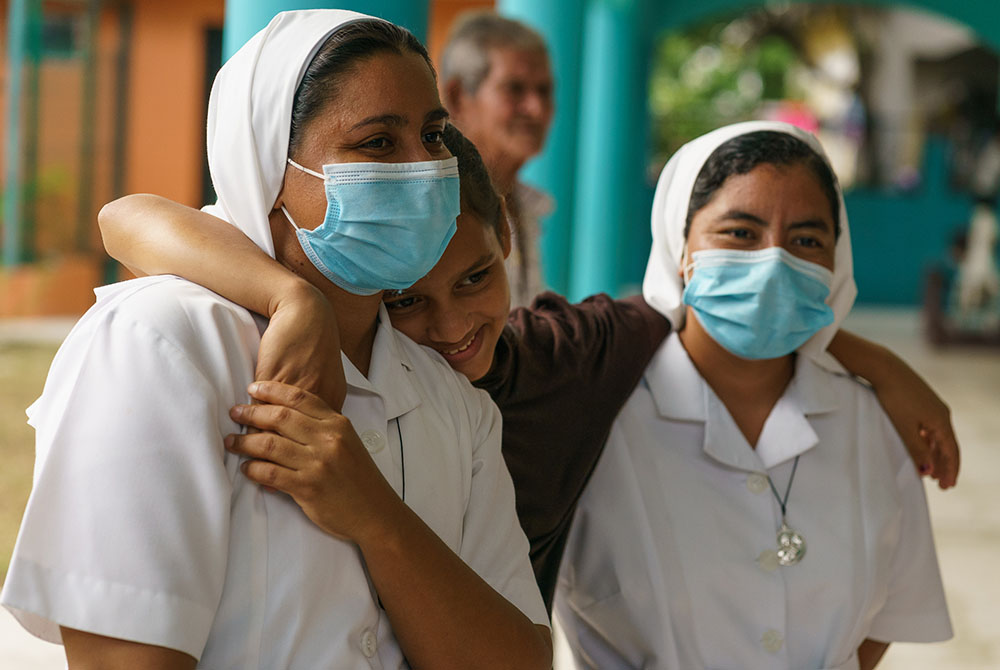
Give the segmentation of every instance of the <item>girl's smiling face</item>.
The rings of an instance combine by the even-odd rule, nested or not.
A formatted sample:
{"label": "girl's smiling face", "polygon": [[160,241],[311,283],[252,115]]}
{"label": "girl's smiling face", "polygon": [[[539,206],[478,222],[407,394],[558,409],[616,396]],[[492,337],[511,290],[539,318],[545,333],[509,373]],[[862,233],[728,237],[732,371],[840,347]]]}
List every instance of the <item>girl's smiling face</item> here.
{"label": "girl's smiling face", "polygon": [[411,287],[402,291],[385,293],[383,299],[394,326],[416,342],[438,351],[456,371],[474,381],[484,376],[492,366],[495,348],[506,322],[510,308],[510,295],[504,261],[510,250],[509,228],[499,238],[491,227],[483,223],[474,214],[464,213],[458,217],[457,230],[439,262],[428,274]]}

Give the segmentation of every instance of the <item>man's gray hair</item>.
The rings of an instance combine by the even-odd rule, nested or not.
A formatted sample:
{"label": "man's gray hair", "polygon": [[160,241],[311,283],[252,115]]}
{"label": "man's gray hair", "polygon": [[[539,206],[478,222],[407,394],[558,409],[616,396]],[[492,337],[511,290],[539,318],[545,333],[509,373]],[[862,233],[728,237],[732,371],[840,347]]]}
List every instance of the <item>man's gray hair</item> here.
{"label": "man's gray hair", "polygon": [[446,84],[455,78],[459,81],[466,93],[474,93],[488,74],[490,64],[489,53],[491,49],[502,48],[520,51],[535,51],[549,54],[544,39],[537,31],[521,22],[501,16],[491,11],[473,11],[462,14],[454,23],[444,48],[439,66],[441,81]]}

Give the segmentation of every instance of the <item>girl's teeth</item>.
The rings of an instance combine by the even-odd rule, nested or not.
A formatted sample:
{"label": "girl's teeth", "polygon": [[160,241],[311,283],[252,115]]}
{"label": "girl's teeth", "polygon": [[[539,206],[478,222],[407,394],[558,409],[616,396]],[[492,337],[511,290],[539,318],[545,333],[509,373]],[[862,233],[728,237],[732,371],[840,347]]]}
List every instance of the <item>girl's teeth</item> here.
{"label": "girl's teeth", "polygon": [[467,349],[471,344],[474,338],[474,335],[471,339],[462,346],[456,349],[444,352],[445,354],[452,355],[459,353]]}

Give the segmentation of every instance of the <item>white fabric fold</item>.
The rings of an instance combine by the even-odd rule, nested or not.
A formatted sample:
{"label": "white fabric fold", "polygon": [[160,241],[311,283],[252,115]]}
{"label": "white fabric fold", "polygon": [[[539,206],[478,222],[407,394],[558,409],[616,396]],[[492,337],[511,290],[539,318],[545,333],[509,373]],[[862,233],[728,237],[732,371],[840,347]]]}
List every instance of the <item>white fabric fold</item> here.
{"label": "white fabric fold", "polygon": [[[287,156],[294,94],[311,59],[331,33],[349,22],[375,18],[351,11],[321,9],[279,13],[226,62],[215,79],[208,106],[207,143],[209,166],[218,201],[212,213],[231,222],[273,258],[274,250],[268,218],[282,185]],[[288,75],[297,68],[295,77]]]}

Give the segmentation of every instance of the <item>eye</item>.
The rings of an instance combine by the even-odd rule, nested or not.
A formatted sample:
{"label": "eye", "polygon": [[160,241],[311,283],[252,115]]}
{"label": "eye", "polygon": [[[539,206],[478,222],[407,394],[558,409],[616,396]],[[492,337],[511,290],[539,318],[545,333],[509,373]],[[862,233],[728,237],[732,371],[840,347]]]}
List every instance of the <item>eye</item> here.
{"label": "eye", "polygon": [[485,268],[467,276],[461,283],[467,286],[479,284],[487,278],[489,274],[489,268]]}
{"label": "eye", "polygon": [[818,238],[809,236],[802,236],[804,237],[799,237],[794,240],[794,244],[809,248],[823,248],[824,246],[823,242]]}
{"label": "eye", "polygon": [[390,140],[383,136],[378,136],[365,141],[359,145],[359,148],[371,150],[384,150],[390,146]]}
{"label": "eye", "polygon": [[439,145],[443,144],[443,130],[439,129],[426,132],[423,136],[423,142],[430,144]]}
{"label": "eye", "polygon": [[408,310],[414,307],[420,300],[418,296],[404,296],[406,295],[397,298],[385,299],[383,301],[385,306],[388,311],[395,311],[400,312]]}
{"label": "eye", "polygon": [[727,236],[742,240],[748,240],[753,239],[754,235],[752,229],[748,227],[737,227],[735,228],[730,228],[723,231],[723,234]]}
{"label": "eye", "polygon": [[519,98],[524,96],[526,87],[522,82],[512,82],[507,84],[506,89],[509,96],[513,98]]}

